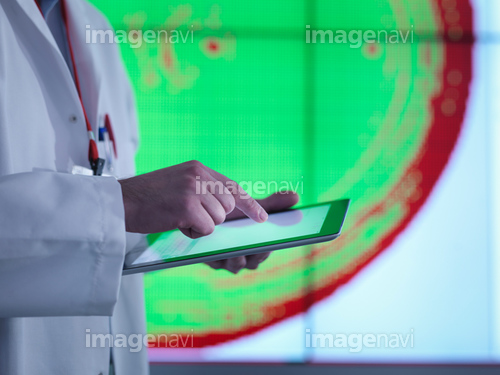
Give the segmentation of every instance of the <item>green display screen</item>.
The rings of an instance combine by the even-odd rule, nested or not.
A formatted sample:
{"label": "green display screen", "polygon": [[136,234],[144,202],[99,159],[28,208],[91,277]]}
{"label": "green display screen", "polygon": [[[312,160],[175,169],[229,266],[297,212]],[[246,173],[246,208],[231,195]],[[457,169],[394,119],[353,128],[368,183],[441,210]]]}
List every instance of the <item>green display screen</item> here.
{"label": "green display screen", "polygon": [[[244,271],[237,276],[198,265],[156,272],[145,276],[148,328],[149,333],[194,333],[194,345],[200,347],[222,343],[254,333],[304,311],[316,302],[330,295],[391,244],[423,205],[448,161],[461,128],[471,75],[471,45],[453,42],[465,39],[472,26],[469,1],[393,0],[332,1],[328,0],[280,1],[177,1],[93,0],[94,4],[107,16],[115,30],[162,30],[187,37],[186,42],[173,39],[166,43],[120,44],[123,58],[135,90],[140,124],[140,148],[136,158],[138,172],[142,173],[195,159],[243,184],[256,199],[283,189],[298,190],[303,205],[349,197],[353,200],[341,239],[328,244],[303,247],[275,253],[254,272]],[[322,43],[319,31],[331,30],[335,36],[338,30],[373,30],[385,40],[381,43]],[[400,30],[399,42],[395,43],[393,30]],[[313,31],[316,36],[316,43],[306,41]],[[254,189],[255,182],[262,182],[266,189]]]}

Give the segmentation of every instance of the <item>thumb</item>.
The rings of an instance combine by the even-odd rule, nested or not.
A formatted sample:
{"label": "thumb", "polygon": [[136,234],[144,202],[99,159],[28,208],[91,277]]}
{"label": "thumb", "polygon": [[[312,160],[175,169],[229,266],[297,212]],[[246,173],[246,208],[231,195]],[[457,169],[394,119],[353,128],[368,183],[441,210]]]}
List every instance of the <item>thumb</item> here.
{"label": "thumb", "polygon": [[268,212],[278,211],[286,209],[291,207],[297,204],[299,200],[299,197],[297,193],[292,191],[284,191],[280,192],[277,192],[264,199],[259,200],[260,205]]}

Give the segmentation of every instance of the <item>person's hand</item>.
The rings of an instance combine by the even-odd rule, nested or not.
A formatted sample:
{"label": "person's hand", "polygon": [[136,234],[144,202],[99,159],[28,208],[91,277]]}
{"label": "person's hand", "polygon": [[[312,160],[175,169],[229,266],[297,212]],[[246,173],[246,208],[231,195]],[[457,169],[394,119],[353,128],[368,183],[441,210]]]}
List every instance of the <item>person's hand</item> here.
{"label": "person's hand", "polygon": [[[225,260],[210,262],[205,263],[215,269],[225,269],[235,274],[245,268],[252,270],[257,269],[260,264],[269,257],[270,253],[262,253],[253,255],[230,258]],[[299,199],[297,193],[290,191],[276,193],[264,199],[258,201],[261,206],[268,212],[280,211],[288,208],[296,204]],[[227,215],[226,220],[232,220],[242,218],[246,216],[242,211],[237,208],[228,215]]]}
{"label": "person's hand", "polygon": [[237,215],[245,215],[257,222],[261,223],[266,221],[268,216],[264,208],[246,193],[238,184],[219,173],[205,166],[196,160],[177,165],[120,181],[125,209],[125,223],[127,231],[146,234],[162,232],[178,228],[187,236],[194,239],[211,234],[215,226],[220,224],[226,220],[227,215],[237,208]]}

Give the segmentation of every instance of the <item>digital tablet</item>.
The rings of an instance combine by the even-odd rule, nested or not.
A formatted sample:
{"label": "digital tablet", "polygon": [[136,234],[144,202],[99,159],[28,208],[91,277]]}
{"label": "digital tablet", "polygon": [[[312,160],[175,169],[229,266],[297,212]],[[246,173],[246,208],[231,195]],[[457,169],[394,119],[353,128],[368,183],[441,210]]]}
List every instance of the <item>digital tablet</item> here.
{"label": "digital tablet", "polygon": [[177,230],[147,236],[147,244],[128,253],[126,257],[123,273],[125,275],[199,263],[213,261],[289,248],[334,240],[340,235],[350,202],[348,198],[269,214],[268,220],[263,223],[257,223],[248,218],[229,221],[217,226],[212,234],[198,239],[190,239]]}

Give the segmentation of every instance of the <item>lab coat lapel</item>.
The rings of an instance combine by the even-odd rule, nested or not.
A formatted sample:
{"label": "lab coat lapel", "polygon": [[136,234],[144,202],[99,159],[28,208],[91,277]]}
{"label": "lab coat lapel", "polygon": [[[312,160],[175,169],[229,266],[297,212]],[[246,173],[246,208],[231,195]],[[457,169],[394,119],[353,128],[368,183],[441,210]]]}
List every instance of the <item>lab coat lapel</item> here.
{"label": "lab coat lapel", "polygon": [[[36,4],[35,0],[16,0],[11,3],[17,3],[20,9],[19,10],[23,11],[26,17],[28,17],[33,24],[37,27],[40,33],[40,36],[44,37],[54,51],[57,52],[62,56],[59,51],[57,44],[50,31],[39,9]],[[39,37],[34,35],[33,35],[33,37]]]}
{"label": "lab coat lapel", "polygon": [[[35,103],[41,111],[50,117],[50,122],[38,122],[37,125],[46,135],[55,134],[58,147],[56,147],[55,164],[57,170],[67,172],[74,164],[87,165],[88,141],[81,104],[72,74],[37,6],[34,0],[9,0],[1,2],[8,19],[12,20],[13,36],[13,43],[18,43],[25,52],[24,56],[31,67],[34,78],[30,75],[29,79],[36,78],[38,83],[36,89],[41,90],[44,96],[44,104],[41,98],[33,92],[33,98],[37,98],[41,103]],[[20,81],[26,77],[19,77]],[[72,119],[76,118],[77,122]]]}
{"label": "lab coat lapel", "polygon": [[[82,94],[82,98],[86,112],[92,127],[96,130],[98,115],[98,109],[100,86],[102,81],[100,77],[100,69],[96,69],[96,64],[91,43],[87,44],[85,39],[86,25],[90,24],[85,11],[81,2],[66,0],[65,4],[68,13],[69,31]],[[24,32],[20,33],[27,44],[34,47],[30,50],[39,50],[41,55],[52,60],[52,64],[43,64],[60,70],[57,76],[64,77],[64,82],[74,102],[79,104],[79,98],[72,75],[60,50],[34,0],[16,0],[11,2],[11,10],[21,22],[20,27]],[[30,24],[35,32],[29,32],[30,28],[22,27],[26,24]]]}
{"label": "lab coat lapel", "polygon": [[73,99],[78,101],[78,96],[71,73],[66,63],[48,26],[40,12],[34,0],[17,0],[13,1],[4,2],[5,10],[13,13],[19,21],[19,29],[17,35],[18,38],[23,38],[26,45],[31,46],[33,51],[40,51],[40,56],[51,60],[51,64],[44,62],[43,66],[51,66],[51,68],[61,70],[57,76],[64,77],[64,83]]}

